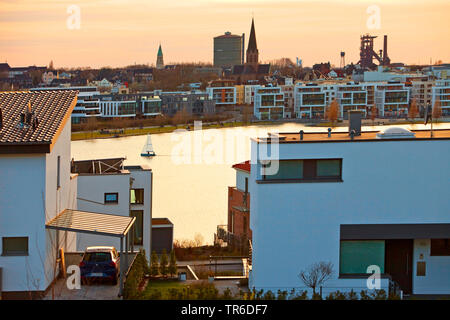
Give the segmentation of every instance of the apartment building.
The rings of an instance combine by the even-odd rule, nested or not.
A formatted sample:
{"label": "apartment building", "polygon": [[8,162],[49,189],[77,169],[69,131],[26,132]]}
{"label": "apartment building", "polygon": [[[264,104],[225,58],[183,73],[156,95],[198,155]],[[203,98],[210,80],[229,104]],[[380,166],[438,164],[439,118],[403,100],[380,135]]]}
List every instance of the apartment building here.
{"label": "apartment building", "polygon": [[[253,242],[252,269],[249,279],[250,288],[269,290],[309,290],[297,275],[317,262],[331,262],[334,271],[330,279],[323,284],[323,296],[337,290],[342,292],[381,289],[391,292],[398,287],[404,295],[417,294],[450,294],[450,204],[446,195],[450,182],[446,173],[450,172],[448,160],[450,156],[450,130],[437,130],[431,139],[429,131],[410,131],[400,128],[390,127],[381,132],[363,132],[359,135],[352,136],[347,133],[280,133],[252,140],[251,174],[249,182],[251,215],[250,224]],[[380,286],[368,288],[367,279],[374,273],[368,266],[376,266],[380,273]],[[270,150],[275,147],[279,155],[274,157]],[[434,185],[440,188],[425,188]]]}
{"label": "apartment building", "polygon": [[76,209],[77,177],[70,173],[70,151],[71,129],[70,115],[77,102],[77,91],[38,91],[4,92],[0,93],[0,254],[1,299],[20,299],[39,298],[48,290],[56,276],[55,269],[59,249],[74,250],[76,242],[76,235],[70,232],[64,232],[48,229],[47,224],[68,209]]}
{"label": "apartment building", "polygon": [[409,103],[410,100],[409,95],[410,94],[409,90],[405,85],[405,83],[395,82],[388,82],[386,83],[376,84],[375,91],[375,103],[378,109],[380,117],[406,117],[408,113]]}
{"label": "apartment building", "polygon": [[284,95],[284,99],[285,115],[286,118],[291,118],[295,117],[294,106],[294,87],[296,87],[292,84],[286,84],[280,86],[281,90]]}
{"label": "apartment building", "polygon": [[320,118],[324,118],[327,106],[336,98],[336,85],[334,84],[301,83],[297,83],[294,88],[294,106],[295,116],[298,118],[307,118],[311,119]]}
{"label": "apartment building", "polygon": [[275,120],[284,118],[284,93],[282,92],[280,87],[259,87],[255,89],[254,100],[254,115],[257,119],[262,120]]}
{"label": "apartment building", "polygon": [[431,104],[433,107],[435,103],[438,99],[440,101],[441,105],[442,112],[442,116],[450,116],[450,79],[446,79],[448,80],[437,80],[435,85],[432,89],[432,97]]}
{"label": "apartment building", "polygon": [[220,108],[225,109],[230,108],[235,106],[237,102],[237,96],[235,84],[235,80],[216,80],[211,82],[210,86],[206,88],[206,92],[208,93],[210,98],[214,101],[216,106]]}
{"label": "apartment building", "polygon": [[197,116],[201,116],[213,114],[215,113],[215,103],[208,93],[203,92],[199,91],[191,91],[185,92],[179,91],[181,92],[161,92],[157,94],[161,100],[162,106],[162,113],[169,116],[174,116],[178,112],[184,110],[190,115]]}
{"label": "apartment building", "polygon": [[433,89],[435,82],[434,80],[421,80],[419,81],[411,81],[409,89],[410,89],[410,100],[415,99],[417,104],[418,110],[423,110],[432,103]]}
{"label": "apartment building", "polygon": [[100,117],[101,115],[99,103],[100,101],[100,93],[96,86],[74,86],[70,87],[62,87],[40,88],[33,88],[29,90],[33,92],[46,91],[57,91],[70,90],[78,92],[77,97],[77,103],[71,115],[71,120],[72,124],[80,123],[86,121],[90,117]]}
{"label": "apartment building", "polygon": [[340,108],[340,118],[344,119],[348,119],[348,112],[351,110],[359,110],[363,112],[363,117],[367,116],[368,112],[368,105],[367,101],[368,97],[368,93],[366,89],[363,84],[359,83],[350,82],[345,84],[340,84],[336,86],[336,98],[339,104]]}
{"label": "apartment building", "polygon": [[128,117],[134,117],[139,116],[143,117],[161,115],[161,98],[143,94],[123,94],[121,95],[102,95],[99,104],[100,111],[103,118]]}

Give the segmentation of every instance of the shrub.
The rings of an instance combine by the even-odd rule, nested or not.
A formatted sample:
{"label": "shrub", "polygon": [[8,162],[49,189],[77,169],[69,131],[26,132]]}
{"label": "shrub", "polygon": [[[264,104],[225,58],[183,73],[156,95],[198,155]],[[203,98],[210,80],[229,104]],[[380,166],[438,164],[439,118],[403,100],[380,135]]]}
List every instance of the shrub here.
{"label": "shrub", "polygon": [[335,292],[331,292],[326,298],[326,300],[346,300],[346,295],[338,290]]}
{"label": "shrub", "polygon": [[168,273],[168,259],[166,250],[164,249],[161,256],[160,263],[160,267],[159,265],[160,271],[160,273],[164,276],[166,276]]}
{"label": "shrub", "polygon": [[155,276],[159,274],[159,261],[158,257],[155,250],[154,252],[153,250],[151,257],[150,274],[153,276]]}
{"label": "shrub", "polygon": [[172,250],[170,254],[170,258],[168,270],[168,273],[172,276],[177,273],[177,265],[176,261],[175,250]]}
{"label": "shrub", "polygon": [[148,266],[147,261],[145,257],[145,253],[141,250],[137,255],[129,272],[124,283],[123,297],[127,300],[140,298],[139,286],[144,278],[145,275],[148,270]]}

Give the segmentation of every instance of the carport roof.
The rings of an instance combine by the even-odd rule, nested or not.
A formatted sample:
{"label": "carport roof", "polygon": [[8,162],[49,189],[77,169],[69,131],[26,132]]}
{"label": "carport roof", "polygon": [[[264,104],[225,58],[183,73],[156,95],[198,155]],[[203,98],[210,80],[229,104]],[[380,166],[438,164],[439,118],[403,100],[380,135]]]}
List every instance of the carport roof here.
{"label": "carport roof", "polygon": [[88,212],[70,209],[66,209],[51,220],[46,224],[46,228],[51,229],[76,232],[110,236],[123,238],[127,234],[134,223],[136,218],[132,217],[108,214]]}

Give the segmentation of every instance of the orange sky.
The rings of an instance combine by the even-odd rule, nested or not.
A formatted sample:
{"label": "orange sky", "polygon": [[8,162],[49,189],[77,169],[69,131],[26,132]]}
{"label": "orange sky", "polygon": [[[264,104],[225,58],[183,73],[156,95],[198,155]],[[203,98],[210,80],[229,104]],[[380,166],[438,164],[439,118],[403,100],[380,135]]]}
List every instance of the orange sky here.
{"label": "orange sky", "polygon": [[[252,14],[255,18],[257,42],[262,62],[282,57],[301,58],[306,66],[327,61],[339,65],[339,51],[346,51],[346,62],[357,62],[359,58],[359,36],[366,32],[380,37],[375,40],[375,50],[382,49],[382,35],[389,34],[388,52],[392,62],[425,63],[439,59],[450,63],[450,1],[446,0],[222,0],[20,0],[0,0],[0,62],[7,61],[11,66],[46,65],[53,59],[55,67],[78,67],[123,66],[136,63],[155,63],[158,45],[161,40],[165,62],[213,62],[213,37],[228,31],[237,34],[245,33],[248,41]],[[81,8],[81,29],[69,30],[65,22],[69,16],[66,8],[74,3]],[[370,5],[379,5],[381,29],[368,30],[367,21],[370,15],[366,11]]]}

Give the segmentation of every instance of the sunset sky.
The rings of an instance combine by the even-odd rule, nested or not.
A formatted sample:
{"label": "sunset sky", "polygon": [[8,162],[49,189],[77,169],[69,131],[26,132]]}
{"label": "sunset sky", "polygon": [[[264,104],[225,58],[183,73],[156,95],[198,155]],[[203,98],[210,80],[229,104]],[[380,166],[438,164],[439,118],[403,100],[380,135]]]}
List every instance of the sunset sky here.
{"label": "sunset sky", "polygon": [[[346,51],[346,62],[357,62],[359,58],[359,36],[366,33],[379,36],[375,41],[375,50],[382,49],[384,33],[388,35],[388,52],[392,62],[417,63],[429,63],[430,59],[450,62],[450,1],[446,0],[288,0],[67,0],[0,0],[0,62],[7,62],[12,66],[47,65],[53,59],[55,67],[94,67],[109,66],[118,67],[136,63],[155,64],[158,46],[161,41],[165,63],[188,62],[213,62],[213,37],[228,31],[237,34],[245,33],[248,41],[252,15],[254,16],[260,60],[264,62],[283,57],[294,59],[300,56],[305,66],[328,61],[339,66],[340,51]],[[66,9],[71,5],[78,5],[81,11],[80,29],[69,29],[66,22],[70,15]],[[371,14],[367,13],[367,7],[377,5],[380,9],[381,29],[368,29],[367,22]]]}

